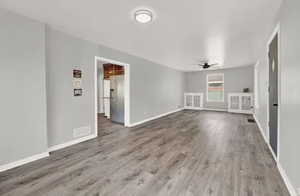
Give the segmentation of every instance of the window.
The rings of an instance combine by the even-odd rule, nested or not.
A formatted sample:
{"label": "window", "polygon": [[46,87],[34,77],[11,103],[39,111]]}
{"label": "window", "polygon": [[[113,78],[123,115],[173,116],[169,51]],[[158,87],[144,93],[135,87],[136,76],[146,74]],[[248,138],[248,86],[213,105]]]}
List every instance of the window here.
{"label": "window", "polygon": [[208,74],[207,77],[207,102],[224,102],[224,74]]}

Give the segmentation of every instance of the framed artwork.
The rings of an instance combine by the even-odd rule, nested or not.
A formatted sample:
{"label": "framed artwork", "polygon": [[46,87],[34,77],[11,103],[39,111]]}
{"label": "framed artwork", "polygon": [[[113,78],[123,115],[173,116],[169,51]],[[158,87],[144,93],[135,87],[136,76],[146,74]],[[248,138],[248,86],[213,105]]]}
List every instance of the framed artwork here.
{"label": "framed artwork", "polygon": [[81,79],[75,79],[74,77],[73,82],[73,88],[78,89],[82,88],[81,87]]}
{"label": "framed artwork", "polygon": [[73,78],[79,78],[77,79],[82,78],[82,71],[78,69],[73,69]]}
{"label": "framed artwork", "polygon": [[78,97],[76,96],[82,96],[82,94],[83,90],[81,89],[74,89],[74,96]]}
{"label": "framed artwork", "polygon": [[76,68],[74,69],[73,70],[73,92],[75,97],[82,96],[83,92],[81,85],[82,75],[82,70],[77,68],[76,70]]}

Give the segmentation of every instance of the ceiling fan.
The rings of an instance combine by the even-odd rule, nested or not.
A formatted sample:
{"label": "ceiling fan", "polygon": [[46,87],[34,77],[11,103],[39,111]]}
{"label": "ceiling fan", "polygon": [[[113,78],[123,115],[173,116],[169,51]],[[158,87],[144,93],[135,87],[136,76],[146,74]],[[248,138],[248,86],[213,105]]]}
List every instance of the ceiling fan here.
{"label": "ceiling fan", "polygon": [[208,61],[204,61],[202,62],[198,64],[196,64],[204,69],[206,69],[219,65],[218,63],[214,63],[210,64]]}

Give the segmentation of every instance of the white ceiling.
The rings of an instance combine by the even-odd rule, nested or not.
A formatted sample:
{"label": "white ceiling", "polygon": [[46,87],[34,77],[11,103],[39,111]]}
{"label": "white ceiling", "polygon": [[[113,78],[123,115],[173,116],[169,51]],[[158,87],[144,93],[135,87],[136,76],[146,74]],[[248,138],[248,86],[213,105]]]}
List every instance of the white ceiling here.
{"label": "white ceiling", "polygon": [[[280,6],[282,0],[189,0],[183,1],[167,0],[65,0],[0,0],[0,6],[21,14],[55,26],[63,31],[127,53],[147,59],[160,64],[183,70],[196,70],[200,69],[195,64],[199,59],[207,58],[222,64],[226,67],[243,66],[255,63],[265,40],[270,32],[272,23]],[[144,7],[152,9],[155,15],[155,20],[149,24],[137,24],[132,18],[132,11],[139,7]]]}

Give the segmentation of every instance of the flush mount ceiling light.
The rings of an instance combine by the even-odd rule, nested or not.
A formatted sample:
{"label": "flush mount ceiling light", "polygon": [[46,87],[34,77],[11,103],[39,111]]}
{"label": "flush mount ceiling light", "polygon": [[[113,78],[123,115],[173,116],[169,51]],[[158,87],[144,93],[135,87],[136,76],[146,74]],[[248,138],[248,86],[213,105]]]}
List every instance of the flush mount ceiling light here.
{"label": "flush mount ceiling light", "polygon": [[134,16],[135,20],[140,23],[144,23],[143,24],[151,22],[153,18],[153,15],[151,11],[150,10],[142,9],[144,10],[139,10],[135,11]]}

